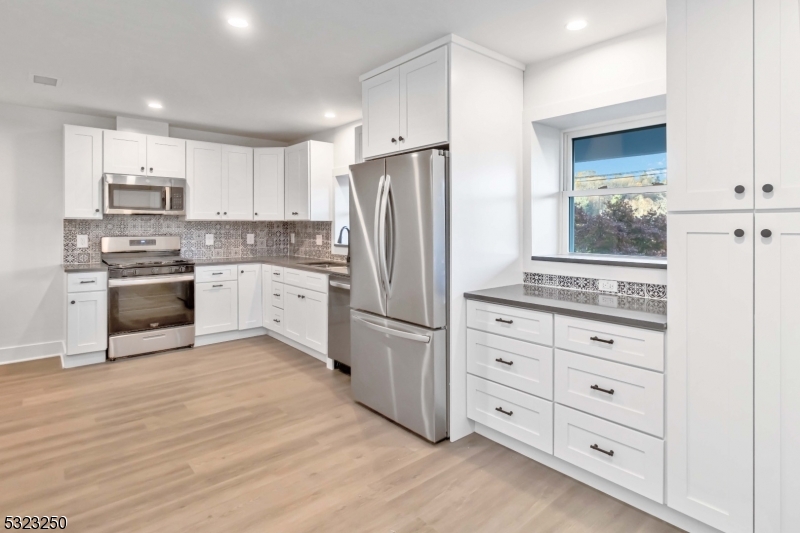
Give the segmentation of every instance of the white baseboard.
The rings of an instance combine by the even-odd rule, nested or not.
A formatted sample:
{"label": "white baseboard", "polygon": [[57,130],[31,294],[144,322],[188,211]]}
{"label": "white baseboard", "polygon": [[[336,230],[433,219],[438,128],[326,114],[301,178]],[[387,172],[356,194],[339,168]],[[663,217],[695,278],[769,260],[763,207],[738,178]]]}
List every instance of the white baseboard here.
{"label": "white baseboard", "polygon": [[620,486],[550,454],[541,451],[475,421],[475,431],[479,434],[542,464],[577,480],[610,496],[684,530],[694,533],[721,533],[720,531],[673,509]]}
{"label": "white baseboard", "polygon": [[97,364],[106,362],[106,356],[107,352],[105,350],[75,355],[70,355],[62,354],[61,359],[63,369],[74,368],[89,365]]}
{"label": "white baseboard", "polygon": [[195,347],[198,347],[236,340],[244,339],[259,336],[266,335],[268,331],[266,328],[251,328],[253,329],[241,330],[237,330],[199,336],[195,337]]}
{"label": "white baseboard", "polygon": [[59,357],[63,355],[65,351],[65,346],[63,341],[52,341],[48,342],[21,346],[16,346],[0,348],[0,365],[53,357]]}
{"label": "white baseboard", "polygon": [[327,364],[328,359],[327,355],[302,345],[291,339],[285,336],[270,330],[268,330],[268,335],[290,346],[315,358]]}

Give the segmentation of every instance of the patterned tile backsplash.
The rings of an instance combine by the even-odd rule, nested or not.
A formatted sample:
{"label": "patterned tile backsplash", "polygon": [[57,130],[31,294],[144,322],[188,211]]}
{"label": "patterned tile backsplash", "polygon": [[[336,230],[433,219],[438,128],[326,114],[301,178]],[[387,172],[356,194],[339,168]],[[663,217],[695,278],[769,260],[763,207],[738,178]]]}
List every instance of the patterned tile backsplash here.
{"label": "patterned tile backsplash", "polygon": [[[181,253],[185,258],[201,259],[267,256],[297,256],[345,262],[345,255],[331,255],[331,222],[284,221],[274,222],[190,221],[176,217],[143,215],[139,216],[108,215],[102,220],[64,220],[63,264],[76,264],[95,263],[100,261],[100,238],[105,236],[181,235]],[[89,248],[77,248],[77,235],[88,235]],[[205,234],[214,234],[214,246],[205,246]],[[247,234],[255,234],[255,244],[247,244]],[[316,245],[316,235],[322,235],[322,245]],[[295,233],[295,244],[290,243],[290,236]]]}
{"label": "patterned tile backsplash", "polygon": [[[592,278],[525,272],[523,278],[523,283],[529,285],[550,287],[600,293],[598,286],[598,279]],[[667,285],[618,281],[618,292],[613,294],[643,298],[662,300],[667,300]]]}

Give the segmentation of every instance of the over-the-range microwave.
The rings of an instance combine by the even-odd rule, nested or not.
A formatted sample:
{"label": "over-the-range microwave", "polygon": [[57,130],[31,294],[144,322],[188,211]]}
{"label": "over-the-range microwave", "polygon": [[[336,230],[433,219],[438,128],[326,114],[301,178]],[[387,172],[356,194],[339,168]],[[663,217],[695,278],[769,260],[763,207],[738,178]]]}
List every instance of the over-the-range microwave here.
{"label": "over-the-range microwave", "polygon": [[185,215],[186,180],[181,178],[172,178],[111,174],[104,174],[104,213],[129,215],[140,214]]}

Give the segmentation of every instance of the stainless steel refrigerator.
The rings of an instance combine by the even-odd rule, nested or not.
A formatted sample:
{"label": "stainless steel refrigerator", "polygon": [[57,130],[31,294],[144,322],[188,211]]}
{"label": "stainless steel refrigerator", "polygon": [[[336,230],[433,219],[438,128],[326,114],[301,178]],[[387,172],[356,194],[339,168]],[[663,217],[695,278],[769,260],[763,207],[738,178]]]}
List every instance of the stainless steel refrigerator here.
{"label": "stainless steel refrigerator", "polygon": [[351,165],[350,201],[351,311],[351,385],[354,398],[359,402],[432,442],[437,442],[447,437],[447,281],[447,186],[448,164],[447,153],[440,150],[428,150]]}

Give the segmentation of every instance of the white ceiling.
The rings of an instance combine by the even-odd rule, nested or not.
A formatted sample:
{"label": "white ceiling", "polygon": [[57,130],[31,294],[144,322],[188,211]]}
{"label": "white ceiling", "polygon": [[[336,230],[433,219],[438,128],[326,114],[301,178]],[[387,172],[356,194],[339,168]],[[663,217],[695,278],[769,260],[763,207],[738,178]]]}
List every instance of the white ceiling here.
{"label": "white ceiling", "polygon": [[[69,0],[0,0],[0,101],[108,116],[122,115],[163,120],[178,126],[286,141],[361,118],[359,75],[448,33],[454,33],[527,64],[533,63],[665,21],[664,0]],[[54,88],[32,84],[31,74],[60,78],[61,86]],[[577,33],[564,30],[566,21],[584,17],[590,25]],[[225,23],[230,16],[242,16],[251,22],[243,31]],[[163,110],[150,110],[146,104],[153,99],[163,103]],[[325,111],[335,111],[336,119],[323,118]]]}

